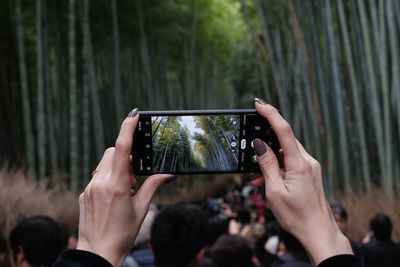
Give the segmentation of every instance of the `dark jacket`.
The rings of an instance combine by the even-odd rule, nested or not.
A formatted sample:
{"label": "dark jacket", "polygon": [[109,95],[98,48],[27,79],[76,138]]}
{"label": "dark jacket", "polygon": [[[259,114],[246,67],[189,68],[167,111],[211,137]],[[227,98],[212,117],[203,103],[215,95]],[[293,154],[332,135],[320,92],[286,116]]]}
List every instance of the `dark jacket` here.
{"label": "dark jacket", "polygon": [[[93,266],[100,267],[111,267],[112,265],[106,260],[100,256],[96,254],[90,252],[78,250],[64,250],[60,255],[57,260],[53,263],[52,267],[89,267]],[[361,264],[357,257],[353,255],[336,255],[325,260],[318,265],[318,267],[338,267],[336,266],[345,267],[361,267]]]}
{"label": "dark jacket", "polygon": [[365,267],[396,267],[400,266],[400,247],[392,242],[390,241],[386,242],[377,240],[372,240],[368,243],[364,244],[361,246],[364,262]]}

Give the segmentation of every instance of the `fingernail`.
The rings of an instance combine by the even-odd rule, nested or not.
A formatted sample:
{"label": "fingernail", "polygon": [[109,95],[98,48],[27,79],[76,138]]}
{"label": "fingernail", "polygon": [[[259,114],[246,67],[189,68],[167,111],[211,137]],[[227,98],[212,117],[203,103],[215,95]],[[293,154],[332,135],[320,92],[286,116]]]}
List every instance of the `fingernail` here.
{"label": "fingernail", "polygon": [[254,100],[258,103],[262,105],[266,105],[268,103],[262,99],[258,98],[254,98]]}
{"label": "fingernail", "polygon": [[128,115],[128,117],[135,117],[137,115],[138,111],[138,109],[136,108],[131,111],[130,112]]}
{"label": "fingernail", "polygon": [[177,181],[178,176],[172,176],[168,178],[165,180],[165,181],[164,185],[174,182],[176,179]]}
{"label": "fingernail", "polygon": [[262,156],[267,150],[266,146],[263,141],[262,141],[259,139],[254,139],[253,143],[255,152],[257,155],[258,156]]}

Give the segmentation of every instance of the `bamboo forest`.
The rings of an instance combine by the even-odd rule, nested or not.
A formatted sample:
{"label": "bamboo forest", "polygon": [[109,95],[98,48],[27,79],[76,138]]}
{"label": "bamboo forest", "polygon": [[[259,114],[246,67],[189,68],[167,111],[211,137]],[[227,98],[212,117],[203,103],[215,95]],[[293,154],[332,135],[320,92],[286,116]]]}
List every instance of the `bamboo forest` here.
{"label": "bamboo forest", "polygon": [[[234,116],[173,116],[169,117],[163,116],[154,118],[152,127],[153,145],[153,166],[157,172],[196,172],[208,170],[209,171],[219,172],[229,170],[234,171],[238,169],[238,158],[239,152],[238,147],[240,120],[240,115]],[[170,164],[169,167],[166,163]]]}
{"label": "bamboo forest", "polygon": [[[48,179],[50,187],[61,186],[77,192],[85,187],[106,148],[114,145],[122,121],[133,108],[141,110],[254,109],[254,98],[259,97],[278,108],[284,118],[290,123],[297,138],[321,164],[327,194],[357,190],[369,195],[374,187],[388,188],[392,192],[400,192],[400,0],[193,0],[67,0],[61,1],[39,0],[3,0],[1,9],[0,38],[1,63],[0,68],[0,141],[0,165],[4,168],[23,171],[32,182]],[[226,117],[220,121],[178,117],[166,119],[160,117],[153,120],[153,135],[158,145],[154,161],[159,170],[203,169],[207,166],[216,170],[234,164],[238,160],[229,144],[235,139],[235,124]],[[214,176],[204,175],[205,184]],[[167,131],[174,132],[167,138],[162,138]]]}

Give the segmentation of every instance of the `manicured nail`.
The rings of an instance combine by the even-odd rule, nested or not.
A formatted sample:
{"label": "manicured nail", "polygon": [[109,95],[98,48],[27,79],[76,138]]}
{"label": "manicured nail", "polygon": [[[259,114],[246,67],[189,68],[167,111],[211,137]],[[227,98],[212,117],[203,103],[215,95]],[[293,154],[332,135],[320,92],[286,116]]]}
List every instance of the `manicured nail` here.
{"label": "manicured nail", "polygon": [[165,181],[164,185],[174,182],[176,179],[177,181],[178,176],[172,176],[168,178],[165,180]]}
{"label": "manicured nail", "polygon": [[266,146],[263,141],[262,141],[259,139],[254,139],[253,142],[255,152],[257,155],[258,156],[262,156],[267,150]]}
{"label": "manicured nail", "polygon": [[258,103],[262,105],[266,105],[268,103],[262,99],[258,98],[253,99]]}
{"label": "manicured nail", "polygon": [[131,111],[130,112],[128,115],[128,117],[135,117],[138,113],[138,109],[136,108]]}

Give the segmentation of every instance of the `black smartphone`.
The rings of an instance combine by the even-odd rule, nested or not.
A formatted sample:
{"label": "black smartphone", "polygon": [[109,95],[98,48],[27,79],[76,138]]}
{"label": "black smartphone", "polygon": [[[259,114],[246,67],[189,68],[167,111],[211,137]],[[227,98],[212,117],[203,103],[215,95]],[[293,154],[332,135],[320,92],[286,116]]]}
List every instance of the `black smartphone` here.
{"label": "black smartphone", "polygon": [[280,148],[278,140],[268,121],[257,113],[256,110],[192,110],[170,111],[139,111],[139,120],[134,134],[132,147],[133,171],[135,175],[150,175],[156,173],[185,174],[223,173],[259,173],[260,169],[251,142],[256,138],[263,140],[270,146],[277,156]]}

